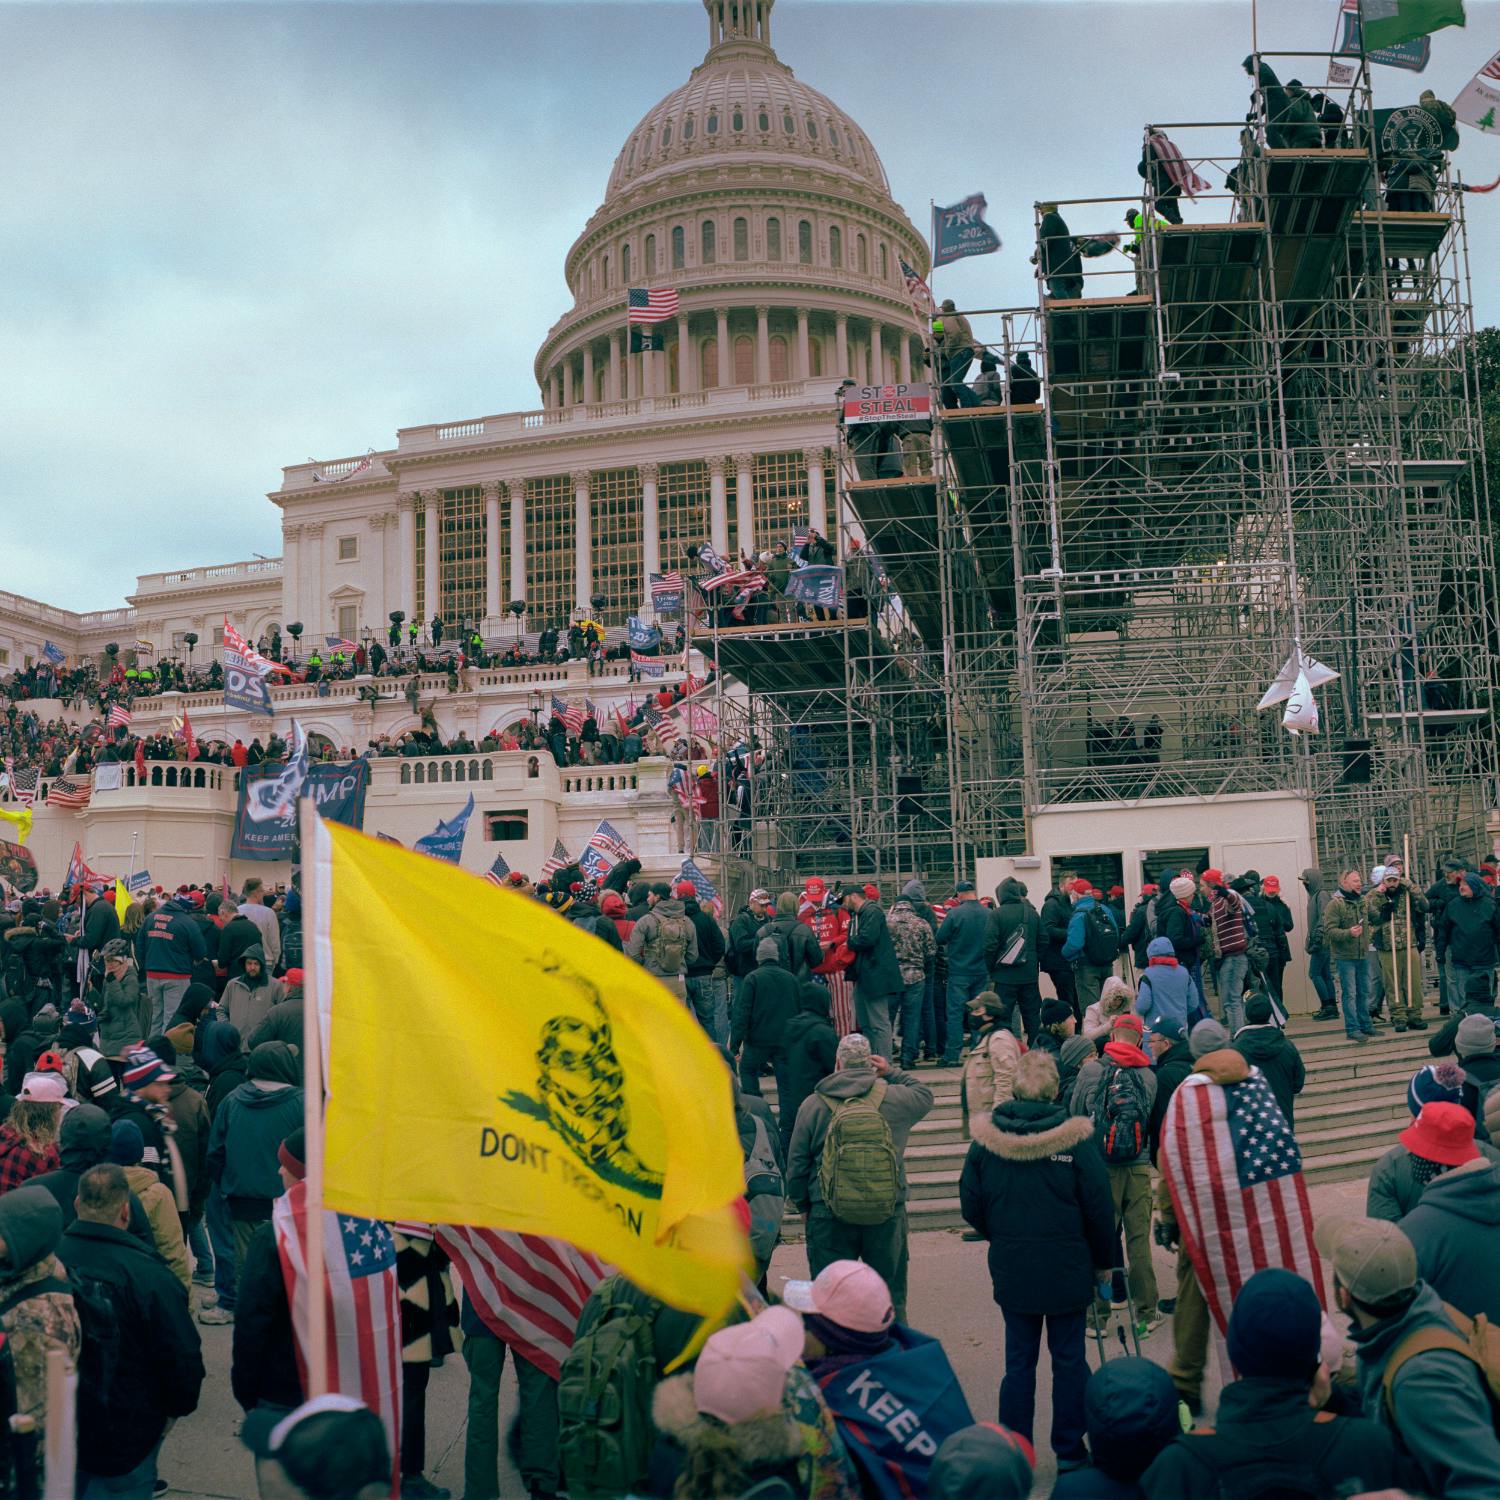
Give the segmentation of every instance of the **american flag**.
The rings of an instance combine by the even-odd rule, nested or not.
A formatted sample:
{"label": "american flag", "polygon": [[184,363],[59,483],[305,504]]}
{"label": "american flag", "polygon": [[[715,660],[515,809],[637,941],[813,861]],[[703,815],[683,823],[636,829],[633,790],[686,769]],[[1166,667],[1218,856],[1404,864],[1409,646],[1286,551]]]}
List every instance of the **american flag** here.
{"label": "american flag", "polygon": [[681,861],[680,878],[685,878],[692,884],[697,898],[701,906],[710,909],[717,915],[722,912],[722,903],[712,882],[690,856]]}
{"label": "american flag", "polygon": [[609,857],[610,864],[626,859],[634,858],[633,852],[618,830],[607,820],[601,820],[589,841],[588,848],[600,851]]}
{"label": "american flag", "polygon": [[826,981],[831,999],[831,1017],[837,1034],[841,1037],[854,1031],[856,1027],[852,988],[846,972],[841,971],[827,974]]}
{"label": "american flag", "polygon": [[40,777],[40,768],[30,767],[11,771],[11,789],[17,800],[24,805],[34,805],[38,793]]}
{"label": "american flag", "polygon": [[[383,1222],[358,1218],[323,1209],[323,1251],[325,1265],[328,1389],[361,1399],[384,1421],[393,1456],[399,1453],[402,1347],[395,1245],[389,1227]],[[290,1306],[299,1369],[306,1389],[309,1321],[305,1184],[299,1182],[273,1203],[272,1223]]]}
{"label": "american flag", "polygon": [[46,806],[78,811],[88,806],[92,793],[92,781],[87,776],[78,781],[62,775],[52,782],[45,799]]}
{"label": "american flag", "polygon": [[554,847],[552,852],[542,865],[539,878],[543,882],[549,880],[556,872],[572,863],[571,858],[568,853],[560,838],[554,840]]}
{"label": "american flag", "polygon": [[128,728],[132,722],[132,714],[125,706],[117,703],[110,709],[106,722],[107,728]]}
{"label": "american flag", "polygon": [[465,1293],[479,1317],[494,1334],[556,1381],[559,1377],[561,1363],[571,1349],[581,1311],[593,1289],[610,1271],[604,1263],[564,1242],[541,1236],[465,1226],[436,1225],[435,1243],[449,1256],[463,1283]]}
{"label": "american flag", "polygon": [[483,878],[498,886],[503,885],[507,876],[511,873],[510,867],[502,854],[497,854],[492,866],[484,874]]}
{"label": "american flag", "polygon": [[601,716],[595,703],[590,697],[586,697],[584,707],[586,719],[592,718],[596,723],[600,720]]}
{"label": "american flag", "polygon": [[262,678],[269,673],[289,673],[290,669],[283,664],[272,661],[253,648],[249,643],[229,622],[225,615],[222,644],[225,668],[235,666]]}
{"label": "american flag", "polygon": [[1160,1162],[1174,1205],[1184,1245],[1221,1335],[1226,1330],[1229,1311],[1244,1282],[1258,1270],[1277,1265],[1305,1277],[1323,1300],[1323,1272],[1313,1240],[1313,1221],[1298,1146],[1260,1070],[1252,1066],[1249,1076],[1240,1083],[1218,1084],[1202,1073],[1191,1074],[1171,1097],[1163,1127]]}
{"label": "american flag", "polygon": [[631,662],[636,671],[648,677],[659,677],[663,675],[665,665],[663,659],[659,657],[646,656],[636,652],[631,651]]}
{"label": "american flag", "polygon": [[657,608],[673,608],[680,607],[685,588],[683,576],[680,572],[673,571],[662,574],[652,574],[650,582],[652,601]]}
{"label": "american flag", "polygon": [[551,700],[552,714],[561,721],[568,734],[577,735],[583,727],[584,715],[578,707],[565,702],[554,693]]}
{"label": "american flag", "polygon": [[676,316],[679,311],[679,295],[675,289],[660,289],[628,288],[627,293],[627,324],[654,324]]}
{"label": "american flag", "polygon": [[134,649],[138,656],[145,655],[154,655],[155,649],[153,643],[145,640],[138,639],[135,643]]}
{"label": "american flag", "polygon": [[735,588],[743,592],[757,592],[767,587],[769,581],[766,575],[753,570],[737,569],[727,569],[699,582],[700,589],[705,593],[722,588],[726,589]]}
{"label": "american flag", "polygon": [[929,286],[913,266],[901,258],[900,267],[906,293],[913,308],[921,320],[929,319],[935,307],[935,303]]}
{"label": "american flag", "polygon": [[653,728],[660,724],[664,716],[663,710],[655,703],[649,702],[643,706],[642,712],[645,722]]}
{"label": "american flag", "polygon": [[1147,145],[1165,168],[1168,177],[1188,198],[1209,192],[1211,184],[1196,173],[1183,157],[1178,147],[1161,131],[1148,133]]}
{"label": "american flag", "polygon": [[685,768],[681,765],[675,765],[669,775],[668,789],[672,791],[681,805],[685,808],[689,806],[691,800]]}
{"label": "american flag", "polygon": [[325,635],[325,646],[330,650],[352,654],[358,649],[356,643],[346,638],[336,635]]}

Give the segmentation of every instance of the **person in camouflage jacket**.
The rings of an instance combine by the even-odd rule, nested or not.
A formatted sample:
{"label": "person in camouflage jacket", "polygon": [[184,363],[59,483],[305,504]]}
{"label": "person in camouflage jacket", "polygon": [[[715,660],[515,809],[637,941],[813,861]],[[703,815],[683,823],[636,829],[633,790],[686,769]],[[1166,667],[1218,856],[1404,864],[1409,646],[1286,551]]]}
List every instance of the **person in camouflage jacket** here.
{"label": "person in camouflage jacket", "polygon": [[[890,907],[887,919],[888,930],[901,974],[903,989],[900,1007],[901,1066],[909,1072],[915,1065],[922,1034],[928,978],[935,966],[936,942],[932,924],[917,907],[915,899],[904,894]],[[936,1049],[936,1035],[926,1037],[929,1048]]]}

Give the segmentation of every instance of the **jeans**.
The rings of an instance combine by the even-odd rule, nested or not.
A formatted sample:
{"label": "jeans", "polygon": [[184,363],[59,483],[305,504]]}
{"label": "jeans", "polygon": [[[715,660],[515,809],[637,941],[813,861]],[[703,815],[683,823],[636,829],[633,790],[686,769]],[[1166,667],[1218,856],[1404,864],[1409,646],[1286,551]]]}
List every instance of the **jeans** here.
{"label": "jeans", "polygon": [[1086,1426],[1084,1394],[1090,1371],[1086,1359],[1086,1310],[1057,1315],[1021,1314],[1002,1310],[1005,1327],[1005,1370],[999,1393],[999,1423],[1033,1441],[1036,1373],[1045,1321],[1048,1346],[1051,1358],[1053,1411],[1051,1445],[1059,1460],[1083,1457]]}
{"label": "jeans", "polygon": [[907,1221],[905,1204],[900,1204],[891,1219],[874,1226],[857,1226],[838,1219],[821,1202],[813,1203],[807,1222],[807,1251],[810,1274],[813,1278],[834,1261],[848,1259],[862,1260],[876,1270],[886,1282],[897,1321],[905,1322],[907,1285]]}
{"label": "jeans", "polygon": [[721,1046],[728,1031],[719,1029],[719,1017],[724,981],[711,975],[691,976],[686,978],[687,998],[700,1024],[711,1039]]}
{"label": "jeans", "polygon": [[893,1033],[890,1017],[891,996],[887,994],[870,994],[856,983],[855,992],[855,1017],[858,1030],[868,1038],[874,1055],[890,1058]]}
{"label": "jeans", "polygon": [[914,1066],[921,1039],[924,1004],[927,988],[926,977],[907,985],[903,992],[900,1009],[901,1051],[900,1067],[904,1070],[909,1070]]}
{"label": "jeans", "polygon": [[1369,975],[1366,960],[1362,955],[1359,959],[1338,959],[1336,963],[1346,1035],[1350,1037],[1373,1034],[1369,1011]]}
{"label": "jeans", "polygon": [[[1041,1001],[1040,990],[1036,980],[1016,981],[997,979],[994,987],[1001,1000],[1014,1004],[1024,1032],[1024,1039],[1029,1046],[1039,1030]],[[1011,1029],[1016,1030],[1014,1020]]]}
{"label": "jeans", "polygon": [[76,1471],[74,1493],[77,1500],[152,1500],[157,1474],[157,1461],[161,1445],[159,1440],[147,1456],[135,1468],[124,1474],[113,1476],[91,1475],[80,1466]]}
{"label": "jeans", "polygon": [[1452,1008],[1465,1015],[1474,1002],[1467,996],[1470,977],[1477,975],[1484,975],[1490,1002],[1494,997],[1494,970],[1490,968],[1465,966],[1450,960],[1452,979],[1450,988]]}
{"label": "jeans", "polygon": [[414,1477],[421,1474],[425,1466],[425,1406],[431,1366],[428,1362],[403,1362],[401,1369],[402,1377],[400,1437],[400,1474],[405,1477]]}
{"label": "jeans", "polygon": [[186,992],[190,981],[187,977],[166,979],[152,978],[146,979],[146,992],[151,1005],[151,1019],[152,1035],[164,1033],[167,1020],[176,1010]]}
{"label": "jeans", "polygon": [[205,1285],[212,1285],[215,1279],[215,1258],[202,1216],[192,1220],[187,1227],[187,1242],[193,1258],[193,1279]]}
{"label": "jeans", "polygon": [[739,1076],[741,1092],[761,1097],[761,1076],[765,1063],[770,1062],[777,1084],[778,1105],[782,1107],[790,1097],[786,1073],[788,1059],[784,1048],[755,1045],[747,1042],[742,1045],[739,1062]]}
{"label": "jeans", "polygon": [[1310,980],[1318,996],[1321,1008],[1330,1009],[1336,1006],[1336,998],[1330,950],[1324,949],[1309,955],[1308,959]]}
{"label": "jeans", "polygon": [[[497,1500],[500,1494],[498,1465],[500,1441],[499,1394],[507,1345],[495,1337],[469,1336],[463,1341],[463,1355],[470,1377],[464,1462],[464,1500]],[[550,1494],[559,1488],[557,1456],[558,1428],[557,1384],[524,1358],[512,1351],[519,1389],[519,1466],[523,1484],[533,1490]]]}
{"label": "jeans", "polygon": [[1243,1004],[1243,991],[1249,965],[1248,954],[1241,953],[1220,958],[1217,973],[1217,982],[1224,1013],[1223,1019],[1232,1036],[1244,1025]]}
{"label": "jeans", "polygon": [[943,1062],[946,1067],[958,1064],[966,1030],[966,1013],[968,1002],[988,988],[988,977],[982,973],[975,975],[955,974],[950,967],[947,979],[946,994],[946,1020],[947,1028]]}
{"label": "jeans", "polygon": [[233,1311],[236,1304],[236,1262],[234,1233],[227,1202],[219,1186],[215,1184],[211,1189],[205,1208],[204,1223],[213,1252],[214,1264],[214,1289],[218,1298],[218,1305],[226,1311]]}
{"label": "jeans", "polygon": [[1051,968],[1042,967],[1052,982],[1057,998],[1070,1007],[1075,1017],[1081,1019],[1081,1012],[1077,1003],[1076,988],[1072,968],[1067,965]]}

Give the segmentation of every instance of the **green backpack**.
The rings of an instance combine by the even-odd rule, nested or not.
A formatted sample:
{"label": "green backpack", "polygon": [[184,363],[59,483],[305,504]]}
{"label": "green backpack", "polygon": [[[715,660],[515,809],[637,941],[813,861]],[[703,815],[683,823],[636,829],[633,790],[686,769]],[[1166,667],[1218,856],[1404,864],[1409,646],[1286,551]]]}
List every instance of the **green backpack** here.
{"label": "green backpack", "polygon": [[632,1492],[644,1483],[655,1433],[651,1412],[657,1377],[651,1319],[634,1289],[621,1277],[614,1277],[597,1291],[601,1304],[597,1319],[575,1341],[561,1366],[558,1386],[559,1452],[566,1490],[573,1500],[612,1500]]}
{"label": "green backpack", "polygon": [[867,1094],[834,1103],[820,1158],[819,1183],[825,1205],[836,1218],[855,1226],[874,1226],[890,1219],[898,1206],[900,1191],[900,1163],[889,1124],[878,1108],[887,1091],[886,1081],[880,1078]]}

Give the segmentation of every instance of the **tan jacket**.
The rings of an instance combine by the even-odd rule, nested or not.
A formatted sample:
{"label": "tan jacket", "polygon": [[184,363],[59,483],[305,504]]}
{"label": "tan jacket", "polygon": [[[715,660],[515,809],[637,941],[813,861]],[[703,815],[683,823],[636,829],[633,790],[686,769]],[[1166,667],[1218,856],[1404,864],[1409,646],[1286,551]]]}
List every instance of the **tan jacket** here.
{"label": "tan jacket", "polygon": [[152,1169],[139,1165],[123,1168],[128,1185],[142,1204],[150,1224],[157,1250],[171,1271],[182,1283],[185,1289],[190,1289],[191,1271],[177,1206],[172,1190],[163,1184]]}
{"label": "tan jacket", "polygon": [[994,1107],[1013,1098],[1014,1074],[1022,1052],[1020,1042],[1006,1026],[998,1026],[982,1036],[965,1061],[963,1083],[966,1125],[972,1116],[987,1123]]}

